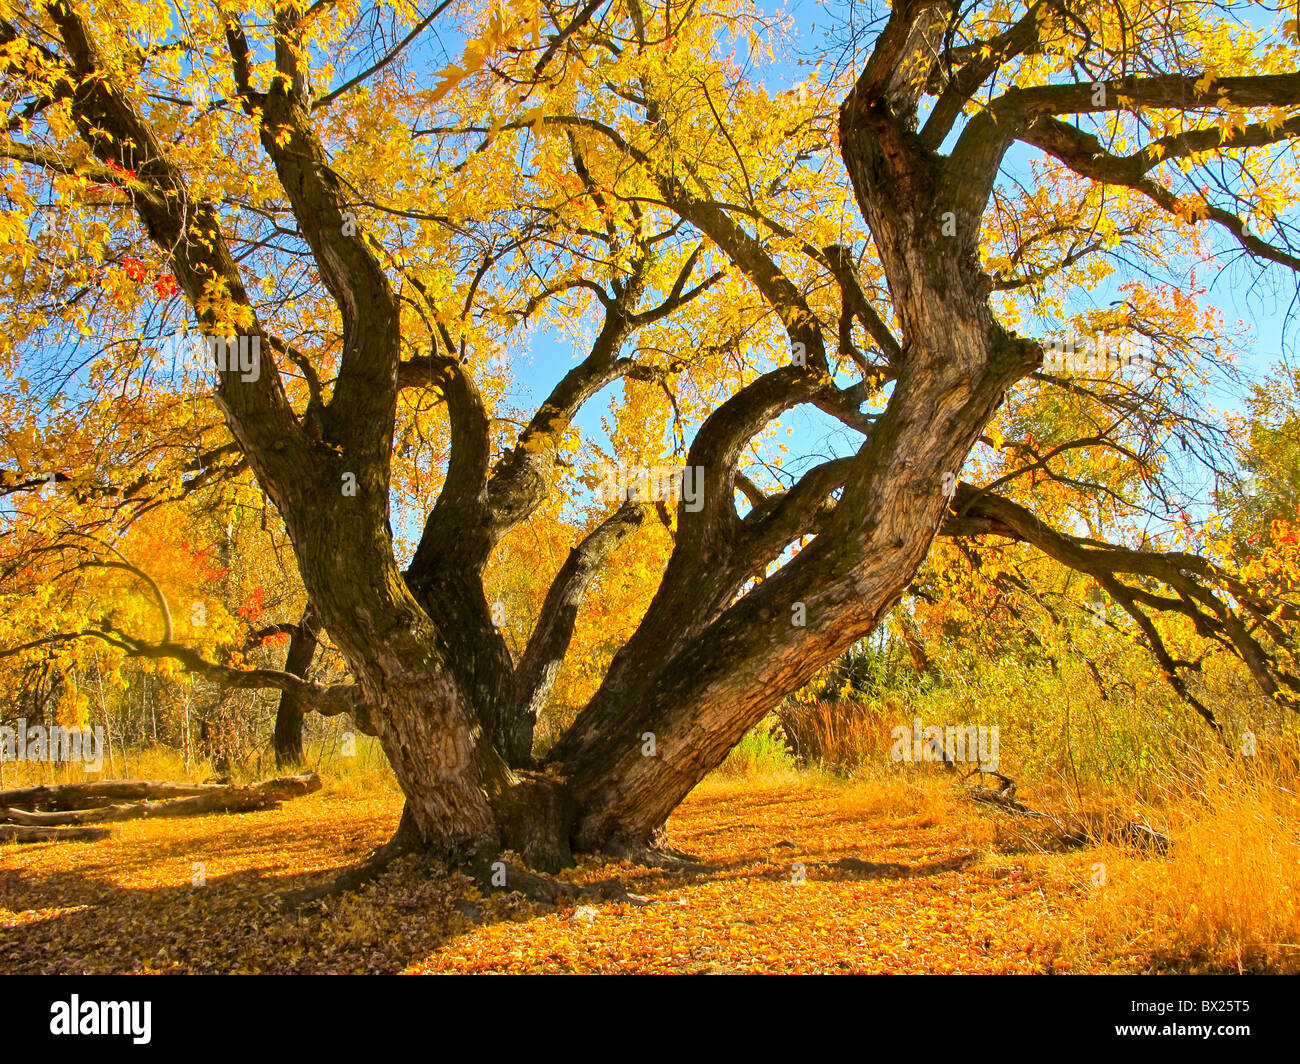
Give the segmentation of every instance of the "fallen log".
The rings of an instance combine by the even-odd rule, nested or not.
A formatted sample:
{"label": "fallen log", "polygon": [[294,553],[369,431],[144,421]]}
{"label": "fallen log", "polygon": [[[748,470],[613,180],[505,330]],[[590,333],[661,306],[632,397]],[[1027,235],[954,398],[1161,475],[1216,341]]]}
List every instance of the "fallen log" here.
{"label": "fallen log", "polygon": [[53,841],[97,841],[111,836],[111,829],[91,827],[42,827],[0,824],[0,842],[35,843]]}
{"label": "fallen log", "polygon": [[200,815],[212,813],[240,813],[280,807],[280,801],[266,795],[233,788],[229,794],[211,793],[192,797],[114,805],[63,812],[31,812],[13,809],[0,810],[0,822],[37,826],[61,826]]}
{"label": "fallen log", "polygon": [[46,785],[25,789],[0,792],[0,806],[34,811],[43,809],[55,811],[97,808],[125,801],[154,800],[202,795],[221,785],[199,784],[144,780],[119,780],[57,785]]}
{"label": "fallen log", "polygon": [[321,789],[322,784],[318,775],[314,771],[310,771],[296,776],[275,778],[250,785],[249,789],[273,798],[278,801],[284,801],[309,794]]}
{"label": "fallen log", "polygon": [[19,808],[4,804],[16,794],[34,804],[42,804],[42,800],[29,797],[36,788],[23,792],[0,792],[0,822],[33,827],[58,827],[133,820],[192,816],[213,813],[237,813],[276,808],[284,801],[314,792],[321,788],[321,781],[314,771],[299,776],[274,779],[246,786],[226,785],[159,784],[152,781],[127,781],[67,785],[42,789],[47,792],[56,790],[63,791],[57,798],[58,803],[81,803],[86,797],[69,792],[69,788],[96,789],[91,796],[98,802],[105,799],[105,788],[124,784],[130,788],[149,788],[152,794],[167,794],[171,788],[199,788],[199,793],[153,801],[145,800],[130,804],[74,805],[70,808],[46,812]]}

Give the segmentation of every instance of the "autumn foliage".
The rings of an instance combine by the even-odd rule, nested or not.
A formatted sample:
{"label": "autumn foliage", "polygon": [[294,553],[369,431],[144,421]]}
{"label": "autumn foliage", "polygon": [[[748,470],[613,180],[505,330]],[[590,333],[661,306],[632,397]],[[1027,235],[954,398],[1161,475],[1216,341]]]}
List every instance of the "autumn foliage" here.
{"label": "autumn foliage", "polygon": [[[151,971],[1295,971],[1300,574],[1300,375],[1273,356],[1294,334],[1250,300],[1296,288],[1300,32],[1287,6],[1171,0],[842,3],[823,26],[755,1],[413,4],[0,0],[0,305],[0,683],[10,695],[0,722],[105,728],[109,775],[265,778],[273,765],[314,761],[332,787],[290,809],[214,824],[133,824],[111,843],[0,854],[0,957],[22,970]],[[299,922],[263,913],[236,931],[236,916],[271,889],[318,887],[386,842],[360,871],[374,884]],[[898,729],[995,735],[994,764],[947,752],[899,764]],[[0,761],[0,788],[69,777],[75,766]],[[101,887],[121,900],[112,935],[91,944],[87,911]],[[519,892],[465,879],[499,861],[534,877]],[[630,901],[586,904],[607,872]],[[174,916],[165,934],[143,926],[155,906]],[[550,876],[575,890],[557,911]],[[1234,902],[1269,898],[1267,917]]]}

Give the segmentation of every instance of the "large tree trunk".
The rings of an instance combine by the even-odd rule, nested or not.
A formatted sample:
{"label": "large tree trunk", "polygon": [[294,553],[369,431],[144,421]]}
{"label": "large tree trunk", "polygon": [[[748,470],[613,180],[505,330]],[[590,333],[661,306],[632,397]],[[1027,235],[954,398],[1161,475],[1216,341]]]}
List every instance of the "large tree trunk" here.
{"label": "large tree trunk", "polygon": [[[629,645],[629,662],[615,673],[617,683],[604,685],[554,753],[582,808],[574,839],[581,849],[643,845],[649,841],[676,805],[781,698],[811,678],[818,668],[870,633],[899,598],[923,561],[944,514],[943,474],[957,469],[999,400],[1006,381],[995,374],[971,375],[955,359],[941,370],[929,367],[902,374],[882,426],[863,448],[859,473],[847,485],[835,519],[842,529],[829,530],[774,577],[733,606],[716,624],[669,657],[640,633]],[[804,603],[808,627],[791,625],[791,604]],[[646,733],[654,735],[655,757],[644,756]]]}
{"label": "large tree trunk", "polygon": [[[876,240],[905,339],[894,361],[898,376],[887,407],[852,461],[840,500],[812,544],[770,578],[717,616],[739,585],[725,558],[736,542],[725,520],[691,531],[696,539],[688,573],[669,572],[641,627],[612,666],[606,681],[552,755],[581,806],[573,840],[582,850],[649,843],[676,805],[780,699],[811,678],[818,668],[870,633],[899,599],[925,558],[948,508],[946,492],[1010,385],[1037,363],[1038,345],[1007,334],[994,320],[987,303],[989,287],[977,256],[979,222],[995,167],[976,168],[961,178],[944,172],[937,157],[916,150],[907,124],[855,89],[841,110],[841,143],[860,206]],[[752,253],[744,234],[710,208],[687,202],[677,208],[744,263]],[[687,461],[730,467],[737,435],[719,450],[707,421]],[[797,310],[797,293],[768,282],[769,298]],[[806,628],[790,623],[796,602],[805,607]],[[735,480],[728,474],[718,488],[729,499]],[[762,287],[761,266],[746,271]],[[808,334],[809,361],[820,338]],[[710,422],[724,423],[724,407]]]}
{"label": "large tree trunk", "polygon": [[395,562],[388,537],[386,483],[369,483],[360,476],[357,495],[344,495],[337,486],[342,478],[328,478],[318,487],[301,477],[274,484],[314,612],[346,659],[360,689],[370,721],[406,798],[409,818],[423,845],[449,859],[458,859],[498,842],[498,832],[489,797],[508,785],[505,767],[475,729],[475,715],[447,663],[455,654],[412,595]]}
{"label": "large tree trunk", "polygon": [[320,620],[346,658],[362,692],[370,721],[405,797],[403,839],[450,863],[512,849],[538,868],[555,869],[571,861],[568,839],[570,801],[552,779],[513,771],[491,743],[483,725],[495,698],[513,703],[512,671],[500,635],[493,630],[481,586],[434,565],[419,581],[398,571],[384,531],[369,536],[372,552],[355,547],[369,538],[359,503],[299,524],[295,508],[309,509],[314,502],[295,498],[289,505],[301,572]]}

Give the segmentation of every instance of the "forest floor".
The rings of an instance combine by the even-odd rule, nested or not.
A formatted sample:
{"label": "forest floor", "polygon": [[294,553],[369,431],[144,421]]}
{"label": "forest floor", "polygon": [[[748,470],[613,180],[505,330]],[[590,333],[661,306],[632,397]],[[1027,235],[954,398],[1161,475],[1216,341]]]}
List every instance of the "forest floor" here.
{"label": "forest floor", "polygon": [[[389,837],[401,807],[396,793],[323,791],[270,812],[124,823],[105,842],[0,846],[0,973],[236,972],[1039,972],[1153,970],[1142,950],[1096,954],[1079,949],[1097,894],[1098,850],[1049,851],[1007,813],[960,799],[951,788],[903,783],[842,784],[819,777],[705,781],[668,823],[670,842],[709,866],[706,871],[664,873],[629,866],[587,865],[566,874],[576,882],[617,876],[643,900],[636,904],[596,902],[543,910],[504,890],[483,899],[467,878],[431,876],[410,858],[357,894],[332,898],[323,910],[287,915],[274,902],[279,892],[327,882]],[[1143,860],[1113,853],[1104,855],[1112,878]]]}

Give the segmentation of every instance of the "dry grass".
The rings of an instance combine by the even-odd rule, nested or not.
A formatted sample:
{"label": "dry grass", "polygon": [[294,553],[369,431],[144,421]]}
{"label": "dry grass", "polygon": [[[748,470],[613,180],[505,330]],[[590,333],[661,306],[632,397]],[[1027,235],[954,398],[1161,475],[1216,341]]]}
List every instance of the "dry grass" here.
{"label": "dry grass", "polygon": [[888,762],[891,745],[889,715],[892,707],[850,700],[836,702],[816,701],[807,703],[788,701],[778,709],[779,724],[793,747],[795,755],[805,765],[831,771],[853,772]]}
{"label": "dry grass", "polygon": [[1300,820],[1294,783],[1243,765],[1209,765],[1194,783],[1185,779],[1164,804],[1134,811],[1158,824],[1173,842],[1168,855],[1139,861],[1109,845],[1095,857],[1104,866],[1106,883],[1087,913],[1086,934],[1075,939],[1079,964],[1159,971],[1215,971],[1300,973]]}

